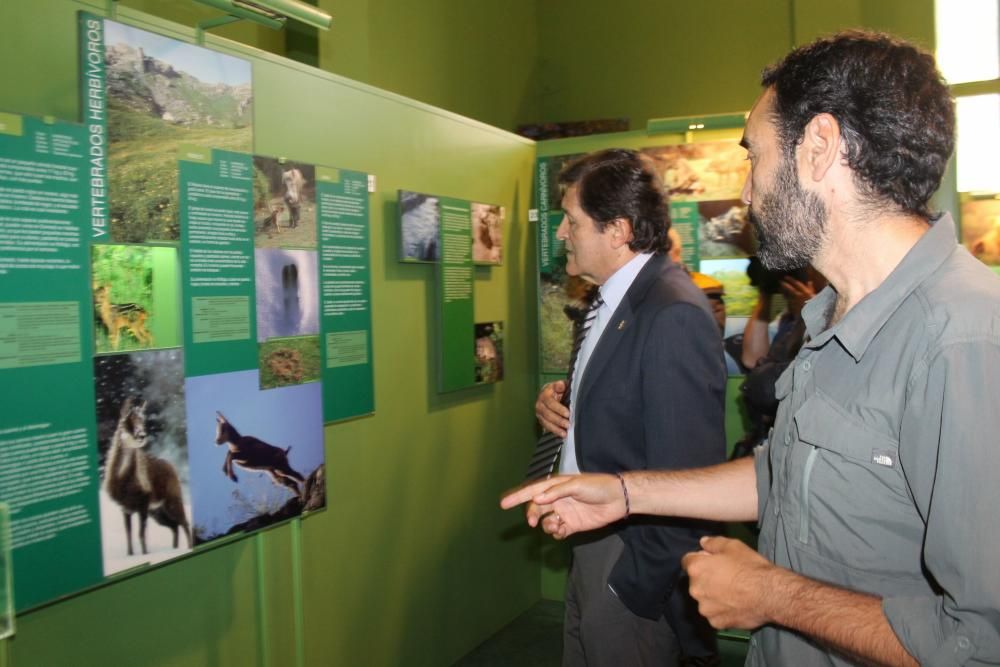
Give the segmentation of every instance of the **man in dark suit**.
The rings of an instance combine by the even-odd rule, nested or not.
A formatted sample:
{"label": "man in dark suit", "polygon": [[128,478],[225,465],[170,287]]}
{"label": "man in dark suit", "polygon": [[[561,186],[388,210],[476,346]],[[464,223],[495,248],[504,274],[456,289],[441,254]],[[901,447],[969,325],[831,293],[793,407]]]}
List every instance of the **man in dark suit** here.
{"label": "man in dark suit", "polygon": [[[669,217],[665,194],[653,167],[636,151],[614,149],[588,155],[567,166],[560,175],[565,215],[556,236],[566,244],[567,272],[599,286],[602,302],[580,348],[572,381],[570,408],[561,405],[567,383],[558,380],[543,387],[535,406],[542,427],[565,438],[560,464],[561,473],[690,468],[718,463],[725,459],[724,418],[725,370],[720,335],[707,300],[683,268],[667,258]],[[712,526],[688,521],[625,519],[601,533],[587,535],[575,544],[567,590],[563,665],[675,665],[682,654],[684,664],[719,664],[713,632],[688,595],[680,563],[682,555],[698,548],[698,541]]]}

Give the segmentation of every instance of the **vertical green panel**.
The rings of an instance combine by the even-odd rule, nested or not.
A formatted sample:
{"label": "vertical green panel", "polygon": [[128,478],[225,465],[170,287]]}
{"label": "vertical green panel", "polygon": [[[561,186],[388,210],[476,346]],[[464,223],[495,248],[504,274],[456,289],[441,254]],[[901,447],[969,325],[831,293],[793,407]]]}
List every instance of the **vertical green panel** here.
{"label": "vertical green panel", "polygon": [[23,117],[19,133],[0,133],[0,406],[0,500],[9,504],[11,512],[15,603],[22,610],[97,583],[102,577],[101,565],[93,373],[91,364],[93,307],[89,284],[89,229],[87,225],[87,136],[82,126],[60,123],[49,125],[36,118]]}
{"label": "vertical green panel", "polygon": [[179,174],[180,208],[182,245],[185,376],[194,376],[257,368],[256,317],[254,280],[252,156],[238,153],[182,146]]}
{"label": "vertical green panel", "polygon": [[374,381],[373,377],[370,233],[367,173],[317,167],[317,196],[320,233],[320,274],[322,301],[322,339],[324,420],[329,422],[367,414],[374,412]]}
{"label": "vertical green panel", "polygon": [[471,231],[472,223],[470,202],[446,197],[439,197],[441,258],[436,266],[439,315],[439,387],[442,392],[452,391],[471,386],[475,383],[474,342],[475,311],[473,293],[473,267],[471,249]]}

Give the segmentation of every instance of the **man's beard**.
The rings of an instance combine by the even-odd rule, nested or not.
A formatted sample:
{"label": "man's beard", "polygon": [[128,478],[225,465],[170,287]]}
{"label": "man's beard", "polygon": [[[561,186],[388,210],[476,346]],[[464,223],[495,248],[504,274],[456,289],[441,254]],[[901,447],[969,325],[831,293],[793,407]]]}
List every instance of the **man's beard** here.
{"label": "man's beard", "polygon": [[778,170],[773,189],[757,197],[749,210],[749,217],[758,239],[757,255],[764,266],[771,270],[790,270],[803,267],[811,263],[825,239],[827,214],[826,206],[816,194],[803,189],[794,171],[792,158],[784,157]]}

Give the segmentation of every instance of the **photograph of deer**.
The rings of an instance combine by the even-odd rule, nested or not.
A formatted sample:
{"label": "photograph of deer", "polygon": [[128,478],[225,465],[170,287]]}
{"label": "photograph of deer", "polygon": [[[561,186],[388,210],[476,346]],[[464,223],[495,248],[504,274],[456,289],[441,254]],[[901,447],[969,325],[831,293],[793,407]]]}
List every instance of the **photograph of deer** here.
{"label": "photograph of deer", "polygon": [[178,349],[95,357],[96,412],[98,429],[98,456],[101,481],[99,496],[104,574],[109,575],[143,564],[157,563],[185,553],[192,547],[191,504],[188,489],[188,468],[184,400],[183,355]]}
{"label": "photograph of deer", "polygon": [[176,248],[95,244],[92,248],[92,278],[96,353],[114,353],[141,349],[178,347],[180,343],[177,253]]}
{"label": "photograph of deer", "polygon": [[258,370],[187,378],[185,392],[186,398],[194,535],[195,545],[221,536],[254,530],[325,506],[323,427],[320,383],[314,383],[264,390],[259,389]]}

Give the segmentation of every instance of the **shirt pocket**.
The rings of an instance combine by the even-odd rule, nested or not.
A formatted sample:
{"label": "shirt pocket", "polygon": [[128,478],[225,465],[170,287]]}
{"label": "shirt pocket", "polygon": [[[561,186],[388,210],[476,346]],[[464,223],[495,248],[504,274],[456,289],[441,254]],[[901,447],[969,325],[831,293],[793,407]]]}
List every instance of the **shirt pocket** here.
{"label": "shirt pocket", "polygon": [[877,431],[849,413],[818,389],[797,410],[794,418],[797,434],[794,452],[790,452],[789,491],[797,499],[798,519],[792,526],[796,545],[826,559],[891,576],[908,575],[919,571],[919,548],[923,527],[908,491],[898,459],[899,441]]}

